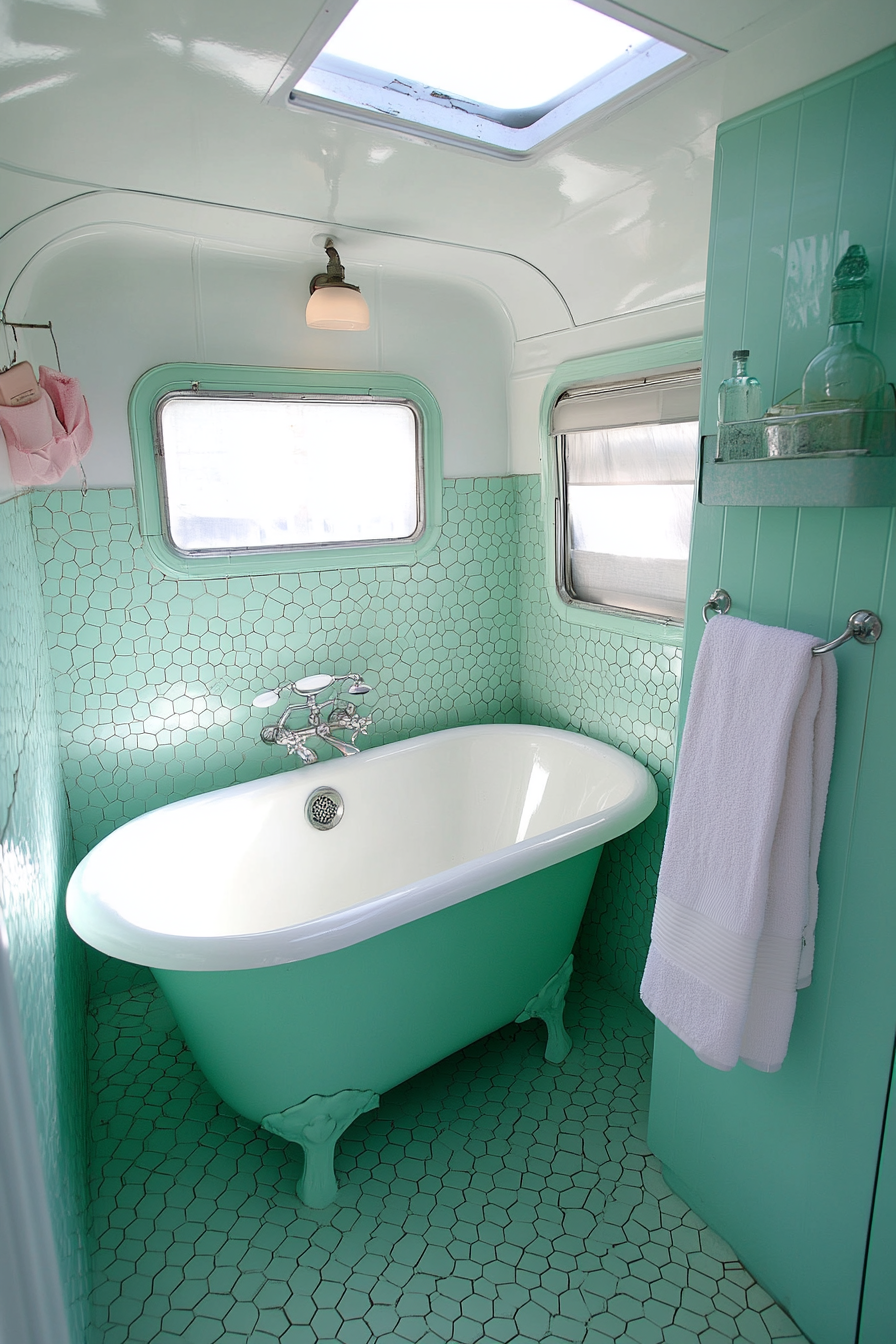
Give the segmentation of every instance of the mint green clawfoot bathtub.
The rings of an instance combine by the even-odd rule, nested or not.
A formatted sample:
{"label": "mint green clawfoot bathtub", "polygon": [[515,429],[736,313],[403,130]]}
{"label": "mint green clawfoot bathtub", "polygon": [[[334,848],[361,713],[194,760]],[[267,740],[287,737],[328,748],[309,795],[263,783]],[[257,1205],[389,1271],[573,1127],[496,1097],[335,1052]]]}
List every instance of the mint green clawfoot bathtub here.
{"label": "mint green clawfoot bathtub", "polygon": [[332,1160],[338,1138],[360,1114],[377,1106],[381,1093],[501,1025],[538,1016],[548,1025],[547,1059],[559,1063],[571,1046],[561,1019],[575,940],[603,843],[643,820],[656,804],[652,776],[634,760],[584,736],[544,728],[502,725],[448,730],[169,805],[127,824],[101,842],[75,871],[68,891],[68,918],[79,935],[101,951],[152,967],[198,1063],[222,1098],[240,1114],[301,1146],[306,1159],[298,1195],[311,1207],[325,1207],[337,1194]]}

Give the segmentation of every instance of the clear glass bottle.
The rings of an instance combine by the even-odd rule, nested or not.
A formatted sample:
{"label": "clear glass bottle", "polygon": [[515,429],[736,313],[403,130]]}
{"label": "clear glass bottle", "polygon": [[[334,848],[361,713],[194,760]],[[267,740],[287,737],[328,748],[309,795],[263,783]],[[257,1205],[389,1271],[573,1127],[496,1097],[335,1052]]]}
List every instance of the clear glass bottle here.
{"label": "clear glass bottle", "polygon": [[735,350],[732,355],[733,363],[732,375],[720,384],[718,398],[719,440],[719,457],[728,461],[746,459],[762,455],[761,438],[761,426],[757,423],[762,415],[762,390],[759,381],[747,373],[747,361],[750,354],[749,350]]}
{"label": "clear glass bottle", "polygon": [[739,421],[760,419],[762,412],[762,393],[759,381],[747,373],[747,360],[750,354],[750,350],[736,350],[732,352],[733,365],[732,376],[722,382],[719,389],[718,406],[718,418],[720,423],[730,423]]}
{"label": "clear glass bottle", "polygon": [[[869,266],[864,247],[852,244],[840,260],[833,279],[828,345],[810,362],[803,376],[802,387],[803,409],[808,412],[828,411],[879,410],[885,405],[886,373],[881,362],[873,352],[860,344]],[[834,417],[818,426],[825,441],[815,446],[856,450],[860,445],[852,441],[861,430],[862,417]],[[833,436],[836,442],[826,443]]]}

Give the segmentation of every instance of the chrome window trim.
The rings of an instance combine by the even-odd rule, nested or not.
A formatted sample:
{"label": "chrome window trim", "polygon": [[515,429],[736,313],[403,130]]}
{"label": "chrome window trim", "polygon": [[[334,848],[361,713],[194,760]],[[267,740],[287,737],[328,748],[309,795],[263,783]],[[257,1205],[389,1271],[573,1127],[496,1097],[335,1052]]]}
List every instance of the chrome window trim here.
{"label": "chrome window trim", "polygon": [[[332,392],[316,393],[287,393],[195,388],[170,390],[156,401],[152,423],[153,447],[164,542],[174,554],[184,559],[223,558],[229,556],[251,556],[307,554],[312,552],[382,546],[411,545],[422,537],[426,529],[423,435],[423,417],[420,407],[410,398]],[[201,400],[250,402],[319,402],[331,404],[348,403],[407,406],[413,414],[415,427],[415,485],[417,512],[417,524],[413,532],[404,536],[290,544],[279,546],[232,546],[184,550],[174,542],[171,532],[161,419],[164,407],[174,400]]]}
{"label": "chrome window trim", "polygon": [[555,581],[558,595],[566,606],[582,611],[621,615],[637,621],[679,629],[683,627],[683,621],[673,617],[612,605],[587,601],[575,595],[571,578],[570,549],[568,543],[568,507],[566,497],[566,472],[562,455],[565,451],[565,435],[555,435],[555,441],[557,494],[555,498]]}
{"label": "chrome window trim", "polygon": [[[576,594],[572,580],[566,457],[566,432],[549,434],[553,440],[555,493],[554,506],[554,578],[557,593],[564,606],[583,611],[626,617],[638,622],[681,629],[684,623],[682,618],[586,600]],[[702,367],[689,365],[687,367],[593,383],[574,385],[560,391],[554,399],[551,411],[562,401],[581,397],[686,385],[702,378]],[[668,420],[640,422],[646,424],[670,424],[683,422],[677,417]],[[699,436],[695,457],[695,490],[699,448]]]}

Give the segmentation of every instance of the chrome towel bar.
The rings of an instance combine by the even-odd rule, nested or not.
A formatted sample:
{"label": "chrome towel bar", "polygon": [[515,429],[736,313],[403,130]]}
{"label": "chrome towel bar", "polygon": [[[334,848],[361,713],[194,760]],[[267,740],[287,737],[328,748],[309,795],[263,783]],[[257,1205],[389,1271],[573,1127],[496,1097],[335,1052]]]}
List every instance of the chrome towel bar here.
{"label": "chrome towel bar", "polygon": [[[850,615],[845,632],[833,641],[812,648],[813,655],[829,652],[853,638],[862,644],[875,644],[882,632],[882,622],[875,613],[865,610],[858,610]],[[731,596],[725,589],[716,589],[703,607],[703,622],[708,623],[710,614],[727,614],[731,607]]]}

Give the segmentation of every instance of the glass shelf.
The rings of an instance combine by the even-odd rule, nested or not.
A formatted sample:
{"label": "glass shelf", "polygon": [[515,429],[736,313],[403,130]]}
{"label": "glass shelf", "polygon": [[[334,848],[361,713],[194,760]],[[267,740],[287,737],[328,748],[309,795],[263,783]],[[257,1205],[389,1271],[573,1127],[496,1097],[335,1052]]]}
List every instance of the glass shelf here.
{"label": "glass shelf", "polygon": [[777,415],[767,415],[759,419],[718,425],[716,461],[720,464],[790,460],[812,460],[851,457],[896,458],[896,410],[891,406],[880,411],[850,407],[807,411],[796,409]]}
{"label": "glass shelf", "polygon": [[698,502],[710,506],[814,507],[883,507],[896,505],[896,456],[846,451],[811,452],[792,457],[779,456],[723,461],[717,458],[717,438],[713,435],[702,437]]}

